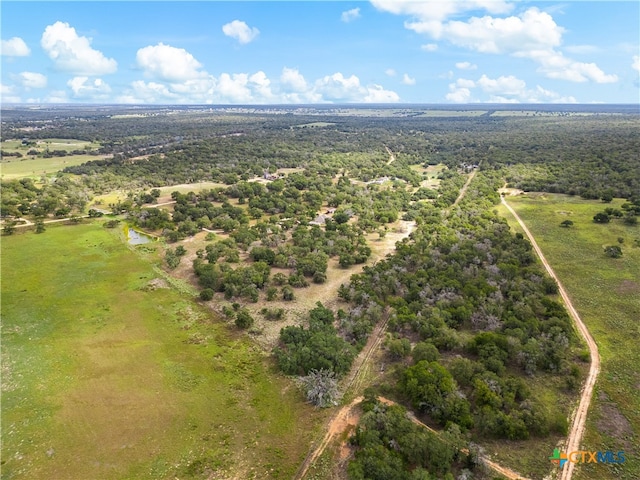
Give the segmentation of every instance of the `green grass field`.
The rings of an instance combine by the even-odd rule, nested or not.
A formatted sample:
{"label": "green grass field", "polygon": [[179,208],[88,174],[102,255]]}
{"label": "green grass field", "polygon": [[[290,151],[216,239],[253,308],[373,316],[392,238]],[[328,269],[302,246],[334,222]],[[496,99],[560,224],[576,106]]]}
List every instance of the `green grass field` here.
{"label": "green grass field", "polygon": [[[577,465],[574,479],[640,479],[640,398],[640,350],[637,339],[640,332],[640,249],[633,243],[640,238],[640,226],[624,226],[619,219],[607,224],[597,224],[592,221],[594,215],[609,206],[619,208],[623,201],[617,199],[609,204],[564,195],[542,194],[529,194],[506,199],[525,222],[571,297],[576,308],[597,342],[602,361],[602,366],[589,413],[586,433],[581,448],[591,451],[626,451],[627,462],[619,466],[595,464]],[[605,256],[603,250],[606,245],[622,245],[623,258],[612,259]],[[501,205],[499,210],[513,226],[515,221]],[[560,223],[568,218],[575,223],[571,228],[560,227]]]}
{"label": "green grass field", "polygon": [[88,161],[103,158],[103,156],[93,155],[70,155],[63,157],[42,158],[27,155],[28,151],[34,149],[40,152],[45,152],[47,148],[51,151],[62,150],[68,152],[87,149],[94,150],[100,148],[100,144],[80,140],[66,139],[45,139],[39,140],[36,146],[23,146],[20,140],[8,140],[1,143],[2,151],[11,153],[18,152],[22,154],[23,158],[9,157],[3,157],[0,167],[0,172],[3,180],[28,177],[38,177],[56,172],[68,166],[79,165]]}
{"label": "green grass field", "polygon": [[71,156],[47,158],[37,158],[25,157],[19,160],[11,156],[11,161],[0,163],[0,174],[3,180],[9,180],[27,177],[39,177],[57,172],[68,166],[80,165],[89,161],[103,158],[102,156],[90,155],[71,155]]}
{"label": "green grass field", "polygon": [[97,224],[52,227],[42,234],[24,233],[2,238],[2,479],[92,479],[291,478],[307,452],[320,413],[305,404],[299,391],[287,380],[274,374],[268,358],[242,335],[228,329],[187,296],[171,289],[148,261],[155,259],[154,246],[138,246],[147,253],[135,254],[119,237],[119,230],[106,230]]}

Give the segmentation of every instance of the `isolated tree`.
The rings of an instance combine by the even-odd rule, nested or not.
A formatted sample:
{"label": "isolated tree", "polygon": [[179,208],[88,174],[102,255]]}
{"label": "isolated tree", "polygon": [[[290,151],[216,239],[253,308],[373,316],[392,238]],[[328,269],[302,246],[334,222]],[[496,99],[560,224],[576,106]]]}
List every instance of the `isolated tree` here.
{"label": "isolated tree", "polygon": [[206,289],[201,290],[199,296],[201,300],[206,301],[212,300],[214,296],[214,292],[213,290],[209,288],[204,288]]}
{"label": "isolated tree", "polygon": [[574,222],[568,219],[561,222],[560,225],[562,227],[568,228],[574,225]]}
{"label": "isolated tree", "polygon": [[35,233],[40,234],[40,233],[44,233],[46,230],[45,224],[44,223],[42,219],[37,219],[35,223]]}
{"label": "isolated tree", "polygon": [[594,222],[599,223],[608,223],[610,222],[610,218],[608,214],[604,212],[598,212],[593,218]]}
{"label": "isolated tree", "polygon": [[313,369],[306,376],[300,377],[300,382],[305,390],[308,401],[318,407],[323,408],[336,405],[339,397],[338,384],[334,371],[323,369],[317,370]]}

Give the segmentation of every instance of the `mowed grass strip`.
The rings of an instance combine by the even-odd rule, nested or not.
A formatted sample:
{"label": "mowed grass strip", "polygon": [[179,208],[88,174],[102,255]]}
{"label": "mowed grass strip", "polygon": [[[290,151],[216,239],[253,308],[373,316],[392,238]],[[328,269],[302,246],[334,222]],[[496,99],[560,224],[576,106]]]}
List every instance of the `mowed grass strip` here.
{"label": "mowed grass strip", "polygon": [[[619,208],[624,201],[616,199],[610,204],[563,195],[547,194],[527,194],[520,196],[511,196],[506,199],[531,230],[544,254],[568,292],[576,308],[597,342],[602,361],[602,369],[598,379],[582,445],[586,451],[626,451],[626,462],[620,465],[578,464],[573,478],[580,479],[640,479],[640,402],[640,349],[637,342],[640,329],[640,249],[633,243],[640,238],[640,226],[625,226],[620,219],[606,224],[593,223],[593,216],[608,207]],[[624,255],[617,260],[604,256],[604,246],[621,245]],[[559,223],[569,219],[575,223],[571,228],[562,228]],[[499,209],[513,225],[513,219],[503,207]]]}
{"label": "mowed grass strip", "polygon": [[291,478],[306,454],[319,413],[304,403],[301,394],[286,380],[273,373],[268,359],[250,342],[213,319],[210,312],[165,285],[155,274],[152,266],[129,249],[114,232],[95,224],[51,228],[41,235],[27,233],[2,238],[2,479],[58,479]]}

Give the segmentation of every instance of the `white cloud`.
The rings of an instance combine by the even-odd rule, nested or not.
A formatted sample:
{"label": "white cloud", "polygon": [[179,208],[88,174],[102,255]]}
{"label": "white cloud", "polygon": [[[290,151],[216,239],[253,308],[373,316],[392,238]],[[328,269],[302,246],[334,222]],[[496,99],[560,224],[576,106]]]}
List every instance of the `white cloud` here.
{"label": "white cloud", "polygon": [[[616,75],[604,73],[595,63],[583,63],[565,57],[559,50],[565,29],[557,24],[549,12],[533,7],[527,8],[523,13],[502,18],[489,15],[480,17],[474,16],[465,21],[448,19],[449,17],[468,11],[483,10],[492,14],[507,13],[513,5],[503,1],[479,0],[452,2],[418,2],[407,0],[372,0],[376,8],[396,14],[410,15],[412,19],[405,21],[405,28],[424,34],[436,40],[444,40],[469,50],[487,54],[504,54],[530,59],[539,64],[538,71],[550,78],[579,82],[592,81],[598,83],[613,83],[619,79]],[[586,53],[592,48],[585,46],[573,46],[573,52]]]}
{"label": "white cloud", "polygon": [[477,69],[477,65],[464,61],[466,62],[458,62],[455,64],[456,68],[463,70],[473,70]]}
{"label": "white cloud", "polygon": [[617,82],[618,78],[615,74],[607,75],[594,63],[589,63],[577,62],[565,57],[562,53],[553,50],[549,51],[541,50],[543,51],[522,52],[524,53],[516,55],[531,58],[540,63],[539,71],[543,73],[549,78],[566,80],[576,82],[585,82],[590,80],[599,83],[612,83]]}
{"label": "white cloud", "polygon": [[545,89],[539,85],[532,89],[528,88],[525,81],[511,75],[491,78],[483,74],[477,81],[461,78],[454,83],[449,84],[449,92],[445,98],[454,103],[467,103],[471,101],[495,103],[576,103],[576,99],[572,96],[562,96],[555,92]]}
{"label": "white cloud", "polygon": [[74,98],[82,98],[96,100],[103,100],[107,99],[111,89],[109,85],[99,78],[92,80],[85,76],[77,76],[68,81],[67,84],[72,90]]}
{"label": "white cloud", "polygon": [[483,74],[477,82],[477,84],[484,92],[505,95],[520,95],[526,87],[526,82],[512,75],[506,76],[502,76],[496,79],[491,79],[484,75]]}
{"label": "white cloud", "polygon": [[420,33],[427,33],[437,38],[444,38],[456,45],[483,53],[509,53],[533,50],[547,49],[560,45],[564,29],[556,24],[552,17],[547,13],[532,7],[520,15],[503,18],[498,18],[487,16],[481,18],[473,17],[466,22],[460,21],[452,21],[441,24],[437,32],[431,31],[420,22],[407,23],[407,27]]}
{"label": "white cloud", "polygon": [[245,44],[249,43],[255,39],[259,34],[259,29],[250,27],[243,21],[235,20],[231,22],[226,24],[222,28],[223,33],[228,36],[237,40],[241,44]]}
{"label": "white cloud", "polygon": [[14,37],[8,40],[1,40],[0,47],[0,52],[2,56],[27,56],[30,54],[30,50],[22,38],[18,37]]}
{"label": "white cloud", "polygon": [[307,90],[307,82],[297,69],[295,69],[284,67],[280,79],[280,83],[281,87],[284,91],[291,92],[295,92],[299,93]]}
{"label": "white cloud", "polygon": [[425,44],[420,47],[423,51],[432,52],[438,50],[438,45],[436,44],[431,43],[429,44]]}
{"label": "white cloud", "polygon": [[381,86],[375,84],[367,87],[367,95],[361,100],[365,103],[394,103],[399,101],[400,97],[393,91],[386,90]]}
{"label": "white cloud", "polygon": [[[379,85],[363,86],[357,76],[346,77],[340,72],[320,78],[314,82],[307,82],[303,76],[297,69],[284,67],[278,82],[274,84],[262,70],[254,73],[222,73],[217,78],[207,73],[192,69],[199,77],[178,81],[172,81],[161,78],[150,82],[138,81],[131,83],[129,88],[115,99],[120,103],[157,103],[212,104],[252,104],[281,103],[285,104],[308,103],[350,102],[376,103],[398,102],[400,98],[398,94]],[[69,83],[77,97],[81,93],[90,94],[89,87],[96,88],[100,85],[88,83],[86,79],[73,79]]]}
{"label": "white cloud", "polygon": [[32,72],[22,72],[16,76],[18,80],[24,88],[29,89],[36,89],[43,88],[47,86],[47,77],[43,74]]}
{"label": "white cloud", "polygon": [[350,10],[342,12],[341,17],[341,21],[347,23],[352,21],[360,17],[360,8],[355,8]]}
{"label": "white cloud", "polygon": [[313,86],[309,85],[302,74],[298,70],[284,67],[280,79],[280,96],[276,97],[280,103],[286,104],[307,103],[320,103],[324,102],[322,96],[314,91]]}
{"label": "white cloud", "polygon": [[118,102],[127,103],[157,103],[174,102],[178,103],[179,97],[175,92],[171,92],[170,88],[167,85],[156,82],[146,82],[139,80],[131,83],[131,91],[126,93],[118,98]]}
{"label": "white cloud", "polygon": [[415,85],[416,81],[415,78],[410,77],[409,75],[405,73],[403,76],[402,83],[406,85]]}
{"label": "white cloud", "polygon": [[471,93],[470,89],[464,87],[460,87],[453,83],[449,85],[449,93],[444,97],[449,101],[455,103],[468,103],[471,97]]}
{"label": "white cloud", "polygon": [[200,78],[186,80],[179,83],[170,83],[169,87],[171,91],[182,96],[185,103],[195,102],[202,103],[207,103],[213,94],[217,80],[212,76],[207,75]]}
{"label": "white cloud", "polygon": [[388,76],[392,77],[396,76],[397,72],[394,69],[390,68],[386,70],[385,69],[385,74]]}
{"label": "white cloud", "polygon": [[636,56],[633,56],[631,67],[635,70],[639,72],[640,72],[640,56],[638,55],[634,55]]}
{"label": "white cloud", "polygon": [[424,20],[442,20],[452,15],[468,11],[481,10],[485,10],[493,14],[507,13],[512,10],[513,5],[504,0],[482,0],[432,1],[400,0],[372,0],[371,2],[377,9],[398,15],[400,14],[411,15]]}
{"label": "white cloud", "polygon": [[245,73],[237,74],[231,74],[223,73],[219,78],[216,93],[227,101],[233,103],[252,103],[251,93],[247,85],[249,76]]}
{"label": "white cloud", "polygon": [[362,86],[358,77],[353,75],[347,78],[342,73],[338,72],[332,75],[326,76],[316,81],[314,87],[315,93],[319,94],[326,101],[335,102],[339,103],[344,102],[350,103],[354,102],[377,103],[382,103],[395,102],[399,101],[399,97],[396,92],[385,90],[381,85]]}
{"label": "white cloud", "polygon": [[117,70],[117,62],[113,59],[105,57],[103,53],[91,47],[91,39],[77,34],[75,29],[68,24],[59,21],[46,27],[41,39],[41,46],[53,61],[57,69],[79,75],[94,76],[112,73]]}
{"label": "white cloud", "polygon": [[338,72],[332,75],[323,77],[315,82],[315,89],[325,98],[329,100],[352,102],[362,97],[363,90],[358,77],[352,75],[346,79],[342,73]]}
{"label": "white cloud", "polygon": [[253,92],[253,96],[260,99],[261,103],[267,103],[273,100],[274,96],[271,90],[271,82],[263,71],[259,71],[249,77],[249,85]]}
{"label": "white cloud", "polygon": [[179,82],[199,78],[206,76],[206,72],[200,71],[202,65],[186,50],[159,43],[158,45],[145,47],[138,50],[136,57],[138,66],[144,70],[146,74],[159,79],[170,81]]}

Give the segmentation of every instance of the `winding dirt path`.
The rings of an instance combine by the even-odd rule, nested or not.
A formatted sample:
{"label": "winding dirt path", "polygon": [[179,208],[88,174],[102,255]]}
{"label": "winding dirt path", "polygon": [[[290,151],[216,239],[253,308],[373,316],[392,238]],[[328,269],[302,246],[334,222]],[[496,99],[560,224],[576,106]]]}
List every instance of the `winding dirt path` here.
{"label": "winding dirt path", "polygon": [[389,155],[389,160],[387,161],[387,165],[391,164],[392,163],[396,160],[396,158],[394,154],[387,145],[384,146]]}
{"label": "winding dirt path", "polygon": [[[312,464],[324,451],[334,438],[342,434],[349,428],[355,428],[359,421],[361,413],[358,409],[358,407],[365,397],[359,396],[353,400],[350,404],[343,406],[332,419],[327,428],[327,432],[318,447],[308,457],[296,476],[295,479],[302,479]],[[481,454],[477,459],[489,468],[505,477],[509,480],[529,480],[512,470],[495,463],[485,456]],[[439,436],[440,432],[430,427],[418,419],[414,412],[407,410],[406,414],[408,419],[415,424],[426,429]],[[384,397],[378,397],[379,401],[387,405],[397,405],[397,403]],[[343,449],[347,453],[342,457],[346,459],[349,453],[349,448],[343,445]],[[468,449],[462,449],[463,453],[468,454]]]}
{"label": "winding dirt path", "polygon": [[[589,407],[595,384],[600,368],[600,359],[597,346],[593,338],[579,316],[563,286],[544,256],[530,231],[515,211],[506,201],[503,195],[501,199],[503,204],[515,218],[527,236],[533,247],[548,273],[556,281],[561,296],[569,313],[588,346],[591,358],[591,364],[588,375],[583,388],[578,407],[573,417],[573,423],[566,442],[566,452],[578,451],[583,436]],[[575,464],[567,461],[559,476],[560,480],[571,480]]]}

